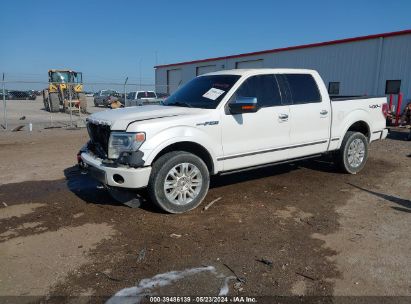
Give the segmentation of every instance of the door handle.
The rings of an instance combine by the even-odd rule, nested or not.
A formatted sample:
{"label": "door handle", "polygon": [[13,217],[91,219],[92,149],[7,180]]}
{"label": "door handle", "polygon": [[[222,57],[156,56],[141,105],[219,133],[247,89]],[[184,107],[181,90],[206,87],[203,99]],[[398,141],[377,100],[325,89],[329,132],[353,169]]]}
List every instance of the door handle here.
{"label": "door handle", "polygon": [[282,120],[288,120],[288,116],[289,118],[288,114],[279,114],[279,118]]}
{"label": "door handle", "polygon": [[328,114],[328,111],[327,110],[323,110],[319,113],[322,115],[324,115]]}

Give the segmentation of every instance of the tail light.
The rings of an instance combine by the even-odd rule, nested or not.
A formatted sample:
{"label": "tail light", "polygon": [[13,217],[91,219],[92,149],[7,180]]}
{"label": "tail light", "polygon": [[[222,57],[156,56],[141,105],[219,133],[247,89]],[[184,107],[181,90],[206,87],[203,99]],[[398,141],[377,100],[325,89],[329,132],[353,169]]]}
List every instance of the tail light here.
{"label": "tail light", "polygon": [[387,103],[383,103],[382,106],[382,112],[385,118],[387,118],[388,114],[388,109],[389,111],[388,107],[388,104]]}

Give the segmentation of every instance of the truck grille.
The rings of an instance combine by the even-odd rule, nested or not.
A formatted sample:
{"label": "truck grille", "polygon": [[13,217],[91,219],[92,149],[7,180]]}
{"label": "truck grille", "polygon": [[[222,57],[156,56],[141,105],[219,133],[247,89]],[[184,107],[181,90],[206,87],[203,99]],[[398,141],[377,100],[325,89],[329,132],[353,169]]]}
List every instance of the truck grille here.
{"label": "truck grille", "polygon": [[96,124],[88,121],[87,126],[88,131],[91,141],[91,142],[88,148],[95,154],[101,158],[105,159],[108,155],[108,146],[110,134],[110,126],[106,125]]}

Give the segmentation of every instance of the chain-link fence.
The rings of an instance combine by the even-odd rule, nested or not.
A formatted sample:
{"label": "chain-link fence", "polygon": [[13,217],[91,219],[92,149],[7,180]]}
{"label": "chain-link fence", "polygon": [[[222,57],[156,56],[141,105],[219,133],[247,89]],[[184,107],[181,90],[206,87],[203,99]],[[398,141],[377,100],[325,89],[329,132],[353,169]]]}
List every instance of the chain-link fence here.
{"label": "chain-link fence", "polygon": [[7,74],[1,79],[0,96],[2,107],[1,129],[11,131],[32,131],[37,129],[52,128],[73,128],[84,127],[86,117],[95,112],[123,107],[140,106],[151,104],[160,104],[168,97],[167,86],[157,86],[153,83],[127,82],[93,82],[73,81],[73,79],[52,79],[53,81],[18,80],[14,77],[7,78]]}

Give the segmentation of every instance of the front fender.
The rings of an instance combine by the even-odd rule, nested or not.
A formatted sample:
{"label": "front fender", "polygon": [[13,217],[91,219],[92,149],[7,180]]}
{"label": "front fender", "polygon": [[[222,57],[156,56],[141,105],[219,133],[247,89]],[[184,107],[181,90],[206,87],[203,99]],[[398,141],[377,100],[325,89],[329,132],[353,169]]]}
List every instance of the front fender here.
{"label": "front fender", "polygon": [[[164,149],[173,144],[181,142],[190,142],[195,143],[205,148],[211,156],[214,170],[214,174],[219,171],[217,157],[222,155],[221,136],[218,128],[209,126],[207,132],[194,127],[185,126],[175,127],[169,128],[158,133],[144,143],[140,149],[144,154],[145,165],[151,165],[156,156]],[[212,128],[217,128],[214,130],[210,129]]]}

